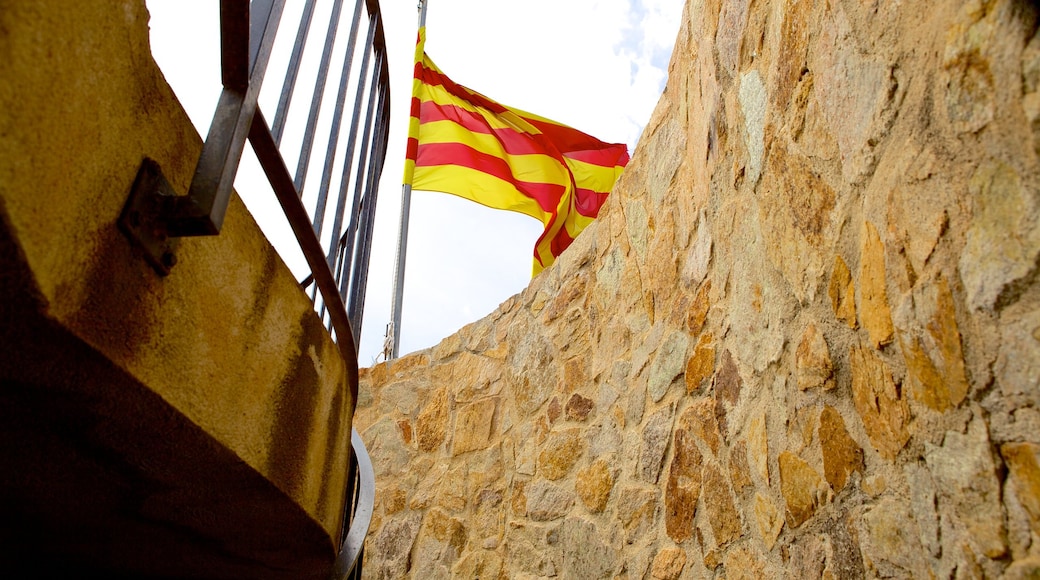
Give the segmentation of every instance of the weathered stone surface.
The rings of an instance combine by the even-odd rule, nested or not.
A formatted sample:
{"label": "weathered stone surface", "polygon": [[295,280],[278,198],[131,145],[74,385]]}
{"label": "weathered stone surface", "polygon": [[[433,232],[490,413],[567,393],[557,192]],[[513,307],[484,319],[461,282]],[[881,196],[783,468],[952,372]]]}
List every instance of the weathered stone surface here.
{"label": "weathered stone surface", "polygon": [[751,545],[741,544],[726,552],[723,564],[727,580],[759,580],[765,576],[765,564],[763,555]]}
{"label": "weathered stone surface", "polygon": [[559,397],[553,397],[548,404],[546,411],[546,416],[550,424],[554,424],[560,417],[562,413],[562,408]]}
{"label": "weathered stone surface", "polygon": [[672,418],[673,411],[671,405],[656,412],[648,418],[643,429],[642,440],[639,457],[639,474],[643,481],[650,483],[656,483],[659,478],[669,440],[671,436]]}
{"label": "weathered stone surface", "polygon": [[665,490],[665,523],[668,536],[681,545],[693,535],[693,520],[697,509],[702,480],[701,464],[703,459],[697,445],[695,432],[680,425],[675,431],[674,453]]}
{"label": "weathered stone surface", "polygon": [[525,486],[526,506],[526,513],[533,521],[548,521],[560,518],[568,513],[574,502],[574,492],[567,491],[564,487],[542,480],[538,480]]}
{"label": "weathered stone surface", "polygon": [[467,541],[467,531],[465,525],[457,518],[448,515],[437,508],[431,508],[423,518],[416,545],[413,565],[416,569],[424,570],[443,565],[448,571],[457,560]]}
{"label": "weathered stone surface", "polygon": [[828,288],[828,294],[831,300],[832,308],[837,319],[844,322],[851,328],[855,329],[858,325],[857,320],[855,298],[855,287],[853,283],[851,272],[841,256],[836,256]]}
{"label": "weathered stone surface", "polygon": [[887,365],[871,351],[854,345],[850,352],[853,398],[858,413],[874,448],[886,459],[893,460],[909,438],[907,427],[909,412],[905,402],[900,396]]}
{"label": "weathered stone surface", "polygon": [[1033,443],[1007,443],[1001,446],[1001,454],[1009,468],[1009,479],[1019,501],[1029,516],[1030,526],[1035,534],[1040,535],[1040,445]]}
{"label": "weathered stone surface", "polygon": [[792,528],[797,527],[813,516],[819,506],[827,501],[829,492],[823,479],[815,469],[796,455],[785,451],[778,456],[781,490],[787,506],[787,525]]}
{"label": "weathered stone surface", "polygon": [[1006,554],[1004,517],[1000,499],[1000,486],[991,451],[991,446],[985,422],[979,417],[970,423],[966,434],[950,430],[946,433],[942,446],[926,445],[925,460],[936,482],[940,497],[940,507],[944,513],[949,512],[967,527],[970,533],[970,540],[987,557],[996,558]]}
{"label": "weathered stone surface", "polygon": [[833,377],[833,366],[828,347],[823,335],[814,323],[810,323],[806,328],[798,345],[795,358],[795,372],[799,389],[804,390],[821,387],[825,390],[833,389],[835,385]]}
{"label": "weathered stone surface", "polygon": [[373,459],[373,469],[378,477],[399,477],[406,469],[409,459],[409,451],[405,444],[397,427],[390,418],[384,417],[364,431],[362,434],[368,446],[370,455]]}
{"label": "weathered stone surface", "polygon": [[1014,562],[1006,570],[1003,577],[1006,580],[1034,580],[1040,577],[1040,556],[1030,556]]}
{"label": "weathered stone surface", "polygon": [[861,546],[864,563],[868,572],[883,577],[903,576],[916,577],[926,577],[930,573],[921,558],[921,547],[917,528],[908,505],[890,498],[886,498],[864,513],[862,521],[862,541]]}
{"label": "weathered stone surface", "polygon": [[566,578],[582,578],[595,579],[612,577],[619,562],[619,554],[600,534],[597,526],[590,522],[576,518],[567,518],[560,527],[560,542],[563,548],[562,576]]}
{"label": "weathered stone surface", "polygon": [[686,553],[682,549],[673,547],[661,549],[654,558],[652,565],[651,572],[652,577],[661,580],[678,580],[686,563],[687,557]]}
{"label": "weathered stone surface", "polygon": [[602,512],[606,506],[615,482],[615,475],[607,461],[603,458],[599,458],[586,468],[579,470],[575,484],[576,491],[579,498],[589,511],[595,513]]}
{"label": "weathered stone surface", "polygon": [[505,494],[502,489],[484,488],[476,496],[473,501],[474,507],[470,520],[471,542],[478,543],[483,549],[494,549],[501,543],[504,534],[505,510],[504,502]]}
{"label": "weathered stone surface", "polygon": [[1036,361],[1040,359],[1040,309],[1031,309],[1025,312],[1019,312],[1014,316],[1006,316],[1001,325],[1000,348],[995,367],[996,374],[1001,392],[1006,396],[1022,396],[1031,401],[1033,407],[1040,407],[1040,373],[1036,372],[1037,365]]}
{"label": "weathered stone surface", "polygon": [[557,576],[559,570],[560,556],[558,551],[549,551],[543,534],[537,534],[535,529],[529,529],[524,523],[511,523],[504,546],[506,553],[507,567],[516,578],[551,577]]}
{"label": "weathered stone surface", "polygon": [[930,473],[923,463],[908,463],[904,469],[910,493],[910,504],[913,511],[913,517],[918,527],[920,543],[929,553],[934,558],[940,555],[941,545],[939,541],[939,518],[936,508],[936,494],[935,483]]}
{"label": "weathered stone surface", "polygon": [[372,563],[366,566],[366,574],[372,573],[372,577],[388,580],[399,577],[410,570],[412,566],[410,555],[422,522],[422,513],[413,513],[404,517],[388,519],[377,533],[368,540],[368,552]]}
{"label": "weathered stone surface", "polygon": [[[531,414],[544,404],[559,381],[559,372],[554,360],[554,354],[557,350],[555,346],[547,340],[536,335],[529,335],[516,345],[510,356],[511,366],[510,378],[518,410],[524,415]],[[519,327],[517,331],[526,335],[525,329]]]}
{"label": "weathered stone surface", "polygon": [[626,544],[632,544],[638,539],[642,539],[655,522],[658,505],[658,494],[656,490],[636,488],[625,488],[618,493],[617,516],[625,530]]}
{"label": "weathered stone surface", "polygon": [[743,382],[732,354],[728,350],[723,352],[721,364],[715,378],[715,394],[716,402],[715,411],[721,431],[725,436],[728,426],[726,418],[728,410],[737,404],[740,397]]}
{"label": "weathered stone surface", "polygon": [[972,177],[969,186],[973,207],[972,227],[967,232],[966,244],[959,263],[961,278],[964,282],[969,306],[974,309],[991,309],[1016,297],[1021,290],[1019,282],[1025,282],[1026,277],[1035,270],[1037,257],[1040,252],[1040,223],[1038,217],[1040,206],[1035,195],[1023,186],[1021,178],[1014,169],[998,161],[990,161],[981,165]]}
{"label": "weathered stone surface", "polygon": [[503,560],[496,552],[484,550],[468,552],[466,556],[456,564],[452,571],[453,577],[462,578],[483,579],[496,580],[506,577]]}
{"label": "weathered stone surface", "polygon": [[718,454],[720,443],[720,435],[717,420],[714,414],[714,401],[707,397],[702,397],[693,402],[681,415],[679,421],[679,428],[690,432],[699,439],[704,442],[712,454]]}
{"label": "weathered stone surface", "polygon": [[860,307],[859,312],[860,322],[867,331],[874,346],[878,347],[890,343],[893,337],[893,327],[891,313],[887,296],[886,283],[885,248],[876,227],[868,220],[864,225],[861,233],[859,281],[860,285]]}
{"label": "weathered stone surface", "polygon": [[[757,192],[759,199],[758,212],[763,224],[763,235],[768,242],[767,249],[770,259],[789,284],[795,296],[802,302],[809,302],[815,298],[820,277],[824,274],[826,265],[822,248],[826,230],[830,225],[830,216],[835,206],[835,192],[813,168],[810,160],[802,155],[791,152],[775,143],[769,150],[768,169]],[[793,247],[799,247],[799,252],[788,251]]]}
{"label": "weathered stone surface", "polygon": [[710,300],[709,296],[711,289],[711,280],[704,283],[698,290],[693,301],[691,303],[687,314],[686,323],[687,328],[691,336],[697,336],[701,334],[710,308]]}
{"label": "weathered stone surface", "polygon": [[747,450],[753,467],[762,485],[768,487],[770,483],[768,464],[769,456],[769,448],[767,426],[767,416],[762,413],[753,417],[749,423],[747,435]]}
{"label": "weathered stone surface", "polygon": [[445,441],[448,418],[448,392],[446,386],[437,389],[431,397],[429,403],[425,406],[416,419],[416,439],[420,451],[429,452],[438,448]]}
{"label": "weathered stone surface", "polygon": [[840,256],[834,256],[834,268],[831,272],[831,281],[827,288],[827,293],[831,298],[831,307],[834,311],[834,317],[849,325],[850,328],[855,328],[858,324],[856,317],[856,287],[852,281],[852,272]]}
{"label": "weathered stone surface", "polygon": [[655,403],[661,400],[677,377],[684,372],[689,340],[686,332],[672,332],[658,351],[650,368],[647,390],[651,398]]}
{"label": "weathered stone surface", "polygon": [[727,479],[714,462],[705,460],[702,467],[702,475],[704,508],[714,536],[717,546],[724,546],[740,537],[742,528],[740,517],[736,509]]}
{"label": "weathered stone surface", "polygon": [[764,147],[764,132],[767,97],[764,86],[758,71],[753,69],[742,76],[740,82],[739,98],[744,119],[745,139],[745,145],[748,151],[747,180],[753,187],[757,181],[762,171]]}
{"label": "weathered stone surface", "polygon": [[970,133],[979,131],[993,120],[995,112],[994,77],[983,40],[992,38],[993,30],[989,18],[984,18],[986,11],[978,9],[970,3],[963,6],[946,34],[947,43],[944,52],[943,67],[945,91],[944,98],[948,119],[957,132]]}
{"label": "weathered stone surface", "polygon": [[461,407],[457,413],[452,448],[452,452],[455,456],[471,451],[487,448],[490,443],[494,416],[497,404],[495,399],[484,399]]}
{"label": "weathered stone surface", "polygon": [[715,368],[715,351],[714,338],[711,333],[705,333],[700,336],[692,354],[687,362],[685,376],[687,394],[692,394],[700,390],[713,375]]}
{"label": "weathered stone surface", "polygon": [[557,480],[567,475],[575,464],[583,455],[586,444],[581,430],[576,428],[550,434],[544,444],[538,460],[538,474],[550,480]]}
{"label": "weathered stone surface", "polygon": [[862,449],[851,437],[846,430],[843,418],[837,410],[829,406],[825,406],[820,415],[818,432],[823,458],[823,463],[825,479],[831,486],[835,493],[840,492],[845,486],[851,473],[863,470],[863,463]]}
{"label": "weathered stone surface", "polygon": [[563,389],[564,393],[571,393],[585,386],[588,382],[588,377],[587,360],[581,356],[570,358],[564,365],[563,382]]}
{"label": "weathered stone surface", "polygon": [[740,440],[731,447],[729,455],[730,479],[735,493],[739,496],[744,489],[753,486],[747,456],[747,445],[746,440]]}
{"label": "weathered stone surface", "polygon": [[768,496],[756,492],[753,508],[758,531],[767,550],[771,550],[775,544],[783,527],[784,521],[779,510],[773,501]]}
{"label": "weathered stone surface", "polygon": [[592,400],[576,393],[571,396],[566,405],[565,410],[568,419],[579,421],[585,421],[596,405]]}
{"label": "weathered stone surface", "polygon": [[943,277],[934,284],[916,288],[910,298],[904,301],[898,310],[899,327],[899,344],[906,362],[911,387],[910,392],[914,399],[934,410],[942,412],[961,403],[967,395],[968,385],[961,344],[961,338],[956,319],[952,292]]}

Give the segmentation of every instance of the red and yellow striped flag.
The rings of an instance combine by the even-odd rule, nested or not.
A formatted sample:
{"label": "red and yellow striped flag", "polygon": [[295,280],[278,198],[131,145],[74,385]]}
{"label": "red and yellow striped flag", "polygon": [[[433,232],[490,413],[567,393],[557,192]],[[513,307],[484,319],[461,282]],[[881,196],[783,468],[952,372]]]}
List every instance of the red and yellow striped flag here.
{"label": "red and yellow striped flag", "polygon": [[550,265],[595,217],[629,159],[626,145],[604,143],[580,131],[541,117],[502,105],[449,80],[424,53],[425,28],[420,28],[416,54],[411,113],[404,181],[415,189],[453,194],[493,208],[516,211],[540,220],[546,228],[534,247],[533,275],[537,274]]}

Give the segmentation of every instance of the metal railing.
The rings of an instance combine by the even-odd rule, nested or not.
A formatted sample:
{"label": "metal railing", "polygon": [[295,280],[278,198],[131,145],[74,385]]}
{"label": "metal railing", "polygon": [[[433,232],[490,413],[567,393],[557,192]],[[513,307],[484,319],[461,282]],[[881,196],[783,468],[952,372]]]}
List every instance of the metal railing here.
{"label": "metal railing", "polygon": [[[147,260],[160,275],[166,276],[177,263],[176,248],[180,237],[219,234],[230,200],[235,176],[248,139],[295,235],[310,272],[301,283],[338,346],[347,368],[352,400],[357,402],[357,345],[362,322],[379,179],[387,150],[390,98],[386,45],[378,0],[355,0],[345,47],[337,54],[345,0],[333,0],[301,141],[295,174],[289,171],[280,148],[305,54],[318,0],[305,0],[282,85],[273,125],[269,125],[257,102],[286,4],[285,0],[221,0],[221,57],[223,89],[187,195],[178,195],[164,178],[157,162],[144,159],[120,221],[120,228],[142,249]],[[335,563],[336,579],[360,573],[360,555],[371,517],[374,488],[371,463],[358,434],[352,431],[352,448],[341,553]],[[334,59],[342,63],[324,157],[321,161],[321,177],[313,205],[304,206],[304,189],[319,131],[319,117],[328,110],[322,106]],[[355,89],[345,145],[340,149],[349,88]],[[336,166],[340,167],[334,212],[328,213]],[[366,7],[367,19],[361,17],[362,4]],[[359,50],[357,40],[365,35]]]}

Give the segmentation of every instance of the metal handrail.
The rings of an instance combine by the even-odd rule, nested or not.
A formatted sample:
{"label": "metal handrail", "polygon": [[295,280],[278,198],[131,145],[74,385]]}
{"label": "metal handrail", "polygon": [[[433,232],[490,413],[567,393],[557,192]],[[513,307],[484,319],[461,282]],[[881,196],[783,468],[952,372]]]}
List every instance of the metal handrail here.
{"label": "metal handrail", "polygon": [[[344,0],[334,0],[295,174],[290,174],[280,147],[317,1],[307,0],[296,33],[296,42],[284,77],[273,128],[267,121],[257,102],[285,5],[284,0],[221,0],[221,56],[223,89],[187,195],[178,195],[166,180],[157,162],[144,159],[119,223],[122,230],[142,249],[145,257],[160,275],[166,276],[177,263],[176,251],[180,237],[220,234],[246,140],[250,142],[289,223],[311,272],[301,284],[304,291],[310,290],[315,307],[337,345],[346,366],[351,399],[356,405],[358,377],[356,344],[360,336],[379,180],[387,149],[390,115],[389,75],[384,32],[378,0],[355,0],[333,116],[316,203],[310,210],[303,203],[304,187],[316,136],[317,123],[336,45]],[[357,432],[352,430],[351,474],[345,494],[344,523],[350,521],[349,531],[343,529],[343,549],[335,563],[336,578],[359,572],[362,546],[371,518],[374,489],[371,462]],[[357,87],[343,157],[338,156],[348,87]],[[325,230],[326,213],[337,159],[342,167],[331,229]],[[356,43],[363,25],[366,31],[360,54]],[[361,16],[362,1],[367,9],[367,23]]]}
{"label": "metal handrail", "polygon": [[366,448],[358,432],[352,428],[351,440],[352,446],[352,472],[355,492],[351,504],[353,511],[350,526],[334,566],[333,579],[361,578],[361,568],[359,564],[363,555],[364,541],[369,529],[373,513],[375,489],[375,481],[374,470]]}

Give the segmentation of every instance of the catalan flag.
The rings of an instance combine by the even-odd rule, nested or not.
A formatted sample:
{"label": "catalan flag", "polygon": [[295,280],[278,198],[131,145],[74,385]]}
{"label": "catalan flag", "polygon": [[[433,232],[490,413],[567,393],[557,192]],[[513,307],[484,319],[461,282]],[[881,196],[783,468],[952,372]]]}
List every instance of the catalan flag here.
{"label": "catalan flag", "polygon": [[595,217],[629,159],[626,145],[604,143],[580,131],[533,114],[502,105],[450,80],[424,53],[425,27],[420,27],[416,51],[412,103],[404,181],[415,189],[453,194],[493,208],[516,211],[540,220],[545,227],[534,248],[533,275],[537,274],[550,265]]}

